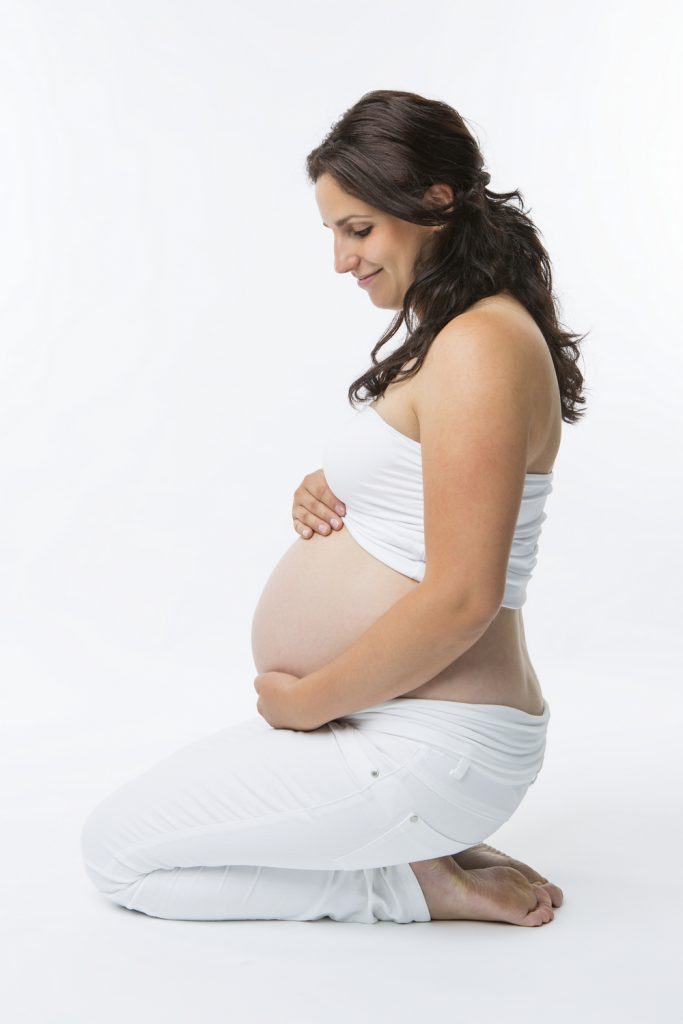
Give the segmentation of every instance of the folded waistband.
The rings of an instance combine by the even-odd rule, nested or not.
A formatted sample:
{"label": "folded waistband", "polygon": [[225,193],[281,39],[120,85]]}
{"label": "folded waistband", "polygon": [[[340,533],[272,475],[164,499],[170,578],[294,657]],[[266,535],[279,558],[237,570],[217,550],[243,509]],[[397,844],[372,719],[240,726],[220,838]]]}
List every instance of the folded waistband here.
{"label": "folded waistband", "polygon": [[518,708],[505,705],[434,699],[423,699],[399,697],[362,710],[358,713],[380,709],[386,709],[398,712],[402,709],[408,710],[412,707],[444,719],[463,716],[497,718],[506,721],[517,721],[532,724],[547,723],[550,716],[550,706],[544,698],[544,708],[541,715],[533,715]]}
{"label": "folded waistband", "polygon": [[512,774],[522,778],[535,773],[543,762],[550,711],[549,703],[545,701],[542,715],[532,715],[517,708],[494,704],[480,704],[443,700],[404,698],[399,697],[344,717],[362,730],[400,736],[435,746],[447,752],[457,752],[481,767],[510,779]]}

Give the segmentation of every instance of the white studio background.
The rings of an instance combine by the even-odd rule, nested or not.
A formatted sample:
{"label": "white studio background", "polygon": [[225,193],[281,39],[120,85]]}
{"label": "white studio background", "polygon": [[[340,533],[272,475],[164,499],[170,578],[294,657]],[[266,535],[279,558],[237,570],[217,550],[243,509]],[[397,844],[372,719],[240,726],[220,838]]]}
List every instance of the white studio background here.
{"label": "white studio background", "polygon": [[[677,3],[656,2],[236,4],[216,0],[17,0],[0,2],[0,678],[7,896],[18,917],[2,926],[5,962],[16,964],[10,994],[32,988],[27,950],[54,967],[32,997],[52,1008],[23,1018],[43,1021],[132,1018],[120,980],[127,973],[128,997],[165,981],[159,1020],[187,1020],[190,1011],[209,1017],[223,1003],[214,973],[230,963],[244,1007],[240,1020],[266,1015],[259,959],[224,937],[221,954],[186,967],[185,946],[209,941],[221,950],[220,931],[156,922],[153,943],[186,969],[148,982],[142,966],[152,932],[131,965],[129,950],[145,941],[128,920],[114,967],[94,969],[84,919],[98,925],[102,911],[77,862],[80,823],[94,804],[112,789],[198,736],[255,713],[250,618],[267,578],[296,535],[290,517],[292,494],[306,473],[319,467],[325,433],[348,410],[346,391],[392,316],[333,268],[331,233],[323,227],[303,162],[332,123],[368,90],[405,88],[453,105],[476,133],[492,176],[491,189],[520,189],[552,259],[562,323],[580,334],[588,411],[579,425],[566,425],[524,617],[527,642],[553,714],[545,768],[527,803],[492,843],[542,851],[566,872],[557,880],[578,905],[577,890],[591,893],[569,943],[573,956],[595,937],[609,845],[663,841],[675,825],[670,805],[682,777],[675,740],[681,725],[680,12]],[[589,1019],[640,1020],[646,1006],[653,1009],[641,974],[627,973],[620,990],[596,989],[580,1010]],[[393,1014],[428,1009],[423,987],[449,1003],[450,941],[437,945],[432,932],[427,960],[444,959],[445,976],[426,980],[412,960]],[[535,929],[533,996],[564,962],[561,913],[549,928]],[[638,930],[624,939],[630,917],[617,915],[621,943],[602,970],[620,968],[652,929],[644,896]],[[339,978],[303,958],[326,1019],[354,1012],[350,991],[332,1007],[325,1000],[326,983]],[[533,938],[523,928],[475,932],[479,959]],[[374,993],[370,966],[359,979],[366,1006],[386,1009],[386,993]],[[107,986],[112,1002],[93,1010],[87,977]],[[280,1020],[304,1019],[317,1002],[278,1011]],[[666,955],[657,954],[657,992],[666,994]],[[575,1006],[552,1004],[554,1019],[574,1020]],[[376,959],[379,939],[375,928],[359,936]],[[342,946],[357,929],[324,932]],[[611,854],[627,885],[624,848]],[[457,984],[466,1005],[472,969]],[[394,937],[387,947],[393,967],[401,956]],[[504,978],[529,993],[529,978]]]}

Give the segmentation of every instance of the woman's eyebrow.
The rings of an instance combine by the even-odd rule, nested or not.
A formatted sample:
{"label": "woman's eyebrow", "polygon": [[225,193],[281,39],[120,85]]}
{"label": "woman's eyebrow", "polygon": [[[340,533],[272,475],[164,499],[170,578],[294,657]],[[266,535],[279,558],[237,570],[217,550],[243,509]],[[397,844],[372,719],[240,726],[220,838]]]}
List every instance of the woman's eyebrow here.
{"label": "woman's eyebrow", "polygon": [[[355,217],[369,219],[369,215],[357,214],[352,214],[335,221],[336,226],[343,226],[346,222]],[[322,226],[329,227],[324,221]]]}

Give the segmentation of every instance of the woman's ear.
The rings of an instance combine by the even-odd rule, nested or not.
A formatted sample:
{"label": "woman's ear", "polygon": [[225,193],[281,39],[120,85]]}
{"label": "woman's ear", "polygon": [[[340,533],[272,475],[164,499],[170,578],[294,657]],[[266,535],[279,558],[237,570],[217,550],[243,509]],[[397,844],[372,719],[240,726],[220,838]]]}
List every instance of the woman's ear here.
{"label": "woman's ear", "polygon": [[431,208],[438,209],[445,212],[454,204],[454,195],[452,187],[446,183],[432,184],[424,194],[423,199],[424,203]]}

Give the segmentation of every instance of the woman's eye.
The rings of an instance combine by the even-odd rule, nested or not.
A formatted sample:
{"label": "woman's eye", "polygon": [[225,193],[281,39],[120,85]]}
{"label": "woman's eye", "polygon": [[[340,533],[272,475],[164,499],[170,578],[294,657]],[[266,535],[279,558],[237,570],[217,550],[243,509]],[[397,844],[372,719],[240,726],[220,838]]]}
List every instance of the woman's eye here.
{"label": "woman's eye", "polygon": [[356,237],[363,237],[361,238],[367,237],[371,231],[373,227],[369,227],[361,231],[350,231]]}

